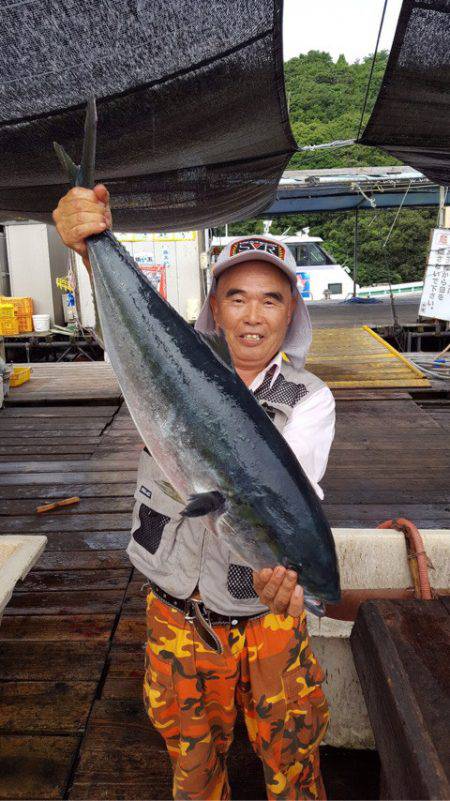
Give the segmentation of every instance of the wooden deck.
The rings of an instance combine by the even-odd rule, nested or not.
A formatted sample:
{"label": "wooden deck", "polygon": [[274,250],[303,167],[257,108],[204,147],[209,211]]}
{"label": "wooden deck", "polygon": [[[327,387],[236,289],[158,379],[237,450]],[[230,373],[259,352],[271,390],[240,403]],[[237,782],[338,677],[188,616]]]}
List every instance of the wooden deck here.
{"label": "wooden deck", "polygon": [[[33,392],[32,384],[22,386],[19,402],[0,411],[0,533],[45,533],[49,544],[38,564],[14,593],[0,627],[0,799],[170,799],[169,764],[161,741],[144,715],[141,700],[143,664],[145,581],[130,565],[124,552],[128,538],[140,439],[124,405],[109,394],[103,400],[96,386],[78,388],[77,403],[65,388],[64,365],[53,365],[54,380],[49,372],[48,395],[28,401],[26,392]],[[325,482],[326,510],[333,526],[372,526],[393,515],[410,516],[420,527],[450,527],[448,469],[450,465],[449,410],[442,401],[437,416],[424,395],[418,404],[406,392],[338,392],[336,440]],[[329,799],[366,799],[378,797],[378,755],[325,748],[321,757]],[[229,763],[234,799],[264,798],[263,776],[240,727]],[[80,504],[39,517],[34,510],[44,500],[79,495]]]}

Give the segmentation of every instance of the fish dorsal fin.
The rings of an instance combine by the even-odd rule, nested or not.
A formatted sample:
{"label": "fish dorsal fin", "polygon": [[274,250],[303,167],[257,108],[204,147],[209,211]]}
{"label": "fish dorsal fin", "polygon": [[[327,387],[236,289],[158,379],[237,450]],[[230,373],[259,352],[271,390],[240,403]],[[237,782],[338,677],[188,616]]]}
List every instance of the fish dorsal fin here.
{"label": "fish dorsal fin", "polygon": [[201,333],[197,332],[202,340],[205,342],[217,358],[227,367],[234,372],[234,368],[227,342],[222,330],[215,332]]}

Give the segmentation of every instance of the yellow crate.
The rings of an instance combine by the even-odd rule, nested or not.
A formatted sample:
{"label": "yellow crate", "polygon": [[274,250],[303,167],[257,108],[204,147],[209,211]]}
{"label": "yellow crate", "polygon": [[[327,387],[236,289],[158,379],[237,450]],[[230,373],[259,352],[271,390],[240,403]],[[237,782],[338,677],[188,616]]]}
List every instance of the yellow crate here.
{"label": "yellow crate", "polygon": [[21,298],[13,298],[13,301],[16,308],[16,313],[19,315],[24,315],[31,316],[33,313],[33,301],[31,297],[25,297]]}
{"label": "yellow crate", "polygon": [[18,320],[15,318],[10,320],[8,319],[0,319],[0,335],[7,336],[13,336],[19,334],[19,327]]}
{"label": "yellow crate", "polygon": [[10,387],[16,387],[30,380],[31,372],[31,367],[14,367],[13,372],[10,379]]}
{"label": "yellow crate", "polygon": [[13,319],[15,316],[15,307],[13,303],[0,302],[0,320],[9,319]]}
{"label": "yellow crate", "polygon": [[19,328],[19,333],[27,333],[33,331],[33,326],[32,315],[24,314],[18,314],[16,318],[18,322]]}
{"label": "yellow crate", "polygon": [[0,304],[3,303],[13,304],[15,311],[17,315],[33,315],[33,301],[31,297],[16,297],[0,296]]}

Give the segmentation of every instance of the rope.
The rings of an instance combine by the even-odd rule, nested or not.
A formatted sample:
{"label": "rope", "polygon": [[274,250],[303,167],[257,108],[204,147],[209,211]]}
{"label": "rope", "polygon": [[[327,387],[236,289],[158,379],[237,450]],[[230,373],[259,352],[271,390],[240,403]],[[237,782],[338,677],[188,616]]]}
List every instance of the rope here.
{"label": "rope", "polygon": [[372,61],[371,68],[367,85],[359,126],[357,135],[356,140],[358,140],[361,132],[364,116],[366,109],[368,98],[370,88],[372,79],[381,36],[388,0],[385,0],[380,23],[374,54]]}
{"label": "rope", "polygon": [[390,229],[382,247],[385,248],[389,240],[393,230],[395,226],[404,203],[409,192],[412,184],[412,179],[411,179],[403,197],[401,203],[398,208],[396,215]]}

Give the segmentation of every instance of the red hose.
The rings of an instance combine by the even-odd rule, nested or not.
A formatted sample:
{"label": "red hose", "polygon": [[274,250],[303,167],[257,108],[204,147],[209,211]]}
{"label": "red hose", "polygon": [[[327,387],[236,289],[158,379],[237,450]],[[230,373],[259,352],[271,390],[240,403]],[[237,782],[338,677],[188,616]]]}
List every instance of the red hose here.
{"label": "red hose", "polygon": [[[418,580],[418,589],[416,586],[416,594],[423,600],[431,600],[433,596],[430,584],[428,572],[429,561],[425,551],[423,541],[420,533],[414,523],[407,519],[401,518],[394,520],[388,520],[378,525],[378,529],[394,529],[403,532],[407,541],[408,559],[414,560],[417,566]],[[412,570],[413,574],[414,579],[414,570]]]}

